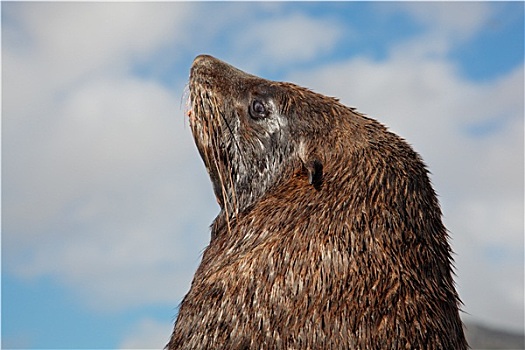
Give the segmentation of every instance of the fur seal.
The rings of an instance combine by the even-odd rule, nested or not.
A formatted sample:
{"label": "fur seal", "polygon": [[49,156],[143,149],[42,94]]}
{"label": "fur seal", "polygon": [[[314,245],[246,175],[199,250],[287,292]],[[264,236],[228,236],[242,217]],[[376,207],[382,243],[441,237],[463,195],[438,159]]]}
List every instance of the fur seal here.
{"label": "fur seal", "polygon": [[459,313],[460,301],[453,282],[451,250],[438,201],[422,159],[406,142],[378,122],[330,98],[290,83],[269,81],[246,73],[211,56],[201,55],[192,64],[189,84],[191,107],[188,113],[195,142],[209,174],[221,210],[211,226],[211,241],[205,251],[188,293],[183,299],[167,349],[467,349]]}

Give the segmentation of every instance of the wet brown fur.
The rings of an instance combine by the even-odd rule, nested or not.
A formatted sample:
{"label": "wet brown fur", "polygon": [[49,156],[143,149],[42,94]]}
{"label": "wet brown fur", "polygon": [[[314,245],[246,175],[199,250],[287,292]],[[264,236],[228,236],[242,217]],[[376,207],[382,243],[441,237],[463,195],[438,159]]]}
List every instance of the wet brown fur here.
{"label": "wet brown fur", "polygon": [[[168,349],[467,349],[458,309],[459,301],[452,278],[451,252],[437,199],[423,162],[407,143],[376,121],[366,117],[330,98],[292,84],[274,82],[251,76],[209,56],[199,56],[194,62],[190,79],[191,110],[190,121],[197,145],[210,174],[218,201],[222,209],[212,225],[212,239],[204,254],[189,291],[182,302]],[[274,108],[267,119],[250,118],[249,105],[258,96],[267,96],[269,91]],[[281,121],[277,129],[265,126],[274,118]],[[243,179],[240,169],[247,173]]]}

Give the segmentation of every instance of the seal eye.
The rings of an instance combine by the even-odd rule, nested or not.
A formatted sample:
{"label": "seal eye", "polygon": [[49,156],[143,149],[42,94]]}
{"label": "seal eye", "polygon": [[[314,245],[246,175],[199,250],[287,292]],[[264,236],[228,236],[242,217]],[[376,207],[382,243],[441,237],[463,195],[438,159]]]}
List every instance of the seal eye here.
{"label": "seal eye", "polygon": [[269,112],[265,105],[259,100],[254,100],[251,105],[249,109],[249,113],[251,117],[255,119],[264,118],[268,116]]}

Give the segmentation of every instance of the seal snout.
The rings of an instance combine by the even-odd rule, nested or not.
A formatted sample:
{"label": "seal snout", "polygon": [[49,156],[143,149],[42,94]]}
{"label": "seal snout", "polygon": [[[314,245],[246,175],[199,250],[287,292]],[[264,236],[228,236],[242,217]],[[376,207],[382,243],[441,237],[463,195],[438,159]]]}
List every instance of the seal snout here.
{"label": "seal snout", "polygon": [[196,57],[193,62],[190,72],[190,90],[191,88],[191,83],[199,85],[204,85],[208,89],[215,90],[226,83],[230,83],[230,81],[226,82],[231,74],[228,75],[227,72],[232,72],[230,66],[224,62],[210,55],[203,54]]}
{"label": "seal snout", "polygon": [[217,62],[218,60],[212,56],[204,54],[203,54],[196,57],[193,62],[192,67],[200,66],[204,66],[209,65],[214,62]]}
{"label": "seal snout", "polygon": [[194,60],[191,67],[190,74],[190,81],[196,79],[201,80],[205,76],[209,78],[210,76],[214,76],[217,69],[218,64],[220,64],[219,60],[209,55],[198,55]]}
{"label": "seal snout", "polygon": [[[216,90],[228,91],[232,92],[231,86],[235,85],[245,85],[246,80],[260,80],[262,79],[246,73],[239,69],[234,67],[227,63],[210,55],[203,54],[196,57],[193,62],[190,73],[190,82],[193,81],[206,85],[209,87],[211,86]],[[237,88],[237,92],[242,92],[244,89]]]}

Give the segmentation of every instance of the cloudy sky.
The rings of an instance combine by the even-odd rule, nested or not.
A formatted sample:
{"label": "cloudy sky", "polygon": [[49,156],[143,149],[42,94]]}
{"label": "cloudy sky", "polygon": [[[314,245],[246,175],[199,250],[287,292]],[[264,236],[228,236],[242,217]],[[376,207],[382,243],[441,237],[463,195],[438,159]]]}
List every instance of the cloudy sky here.
{"label": "cloudy sky", "polygon": [[184,93],[192,60],[199,53],[209,53],[250,72],[274,80],[291,81],[335,97],[377,119],[408,140],[425,159],[441,201],[456,260],[457,286],[465,305],[464,319],[515,330],[523,329],[524,293],[524,140],[524,2],[428,3],[412,2],[394,3],[19,3],[2,3],[2,348],[161,348],[168,340],[175,315],[210,236],[208,227],[218,210],[207,175],[193,142],[184,111],[186,102]]}

